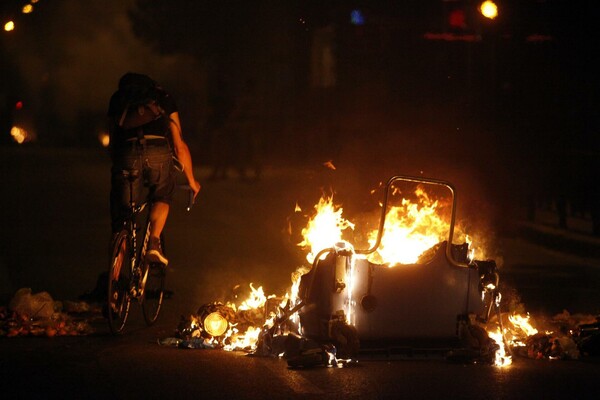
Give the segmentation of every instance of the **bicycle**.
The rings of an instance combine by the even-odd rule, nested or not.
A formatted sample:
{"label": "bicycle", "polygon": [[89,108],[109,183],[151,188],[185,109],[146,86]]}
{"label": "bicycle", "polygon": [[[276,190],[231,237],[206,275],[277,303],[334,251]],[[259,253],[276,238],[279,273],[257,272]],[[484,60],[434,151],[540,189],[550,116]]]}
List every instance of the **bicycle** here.
{"label": "bicycle", "polygon": [[[133,197],[133,184],[140,176],[140,170],[122,170],[123,176],[130,184],[130,197],[128,211],[123,228],[113,237],[110,256],[110,263],[108,275],[108,304],[107,317],[110,330],[113,334],[122,334],[129,315],[131,301],[136,300],[140,303],[145,321],[148,326],[153,325],[158,318],[165,295],[166,266],[160,263],[150,263],[145,261],[145,256],[150,236],[150,213],[143,210],[150,209],[151,203],[148,199],[139,204],[135,203]],[[194,200],[194,195],[189,185],[178,185],[178,187],[189,191],[188,205],[187,210],[191,210]],[[161,233],[160,239],[163,252],[165,251],[164,235]],[[143,224],[138,224],[138,220],[144,220]]]}

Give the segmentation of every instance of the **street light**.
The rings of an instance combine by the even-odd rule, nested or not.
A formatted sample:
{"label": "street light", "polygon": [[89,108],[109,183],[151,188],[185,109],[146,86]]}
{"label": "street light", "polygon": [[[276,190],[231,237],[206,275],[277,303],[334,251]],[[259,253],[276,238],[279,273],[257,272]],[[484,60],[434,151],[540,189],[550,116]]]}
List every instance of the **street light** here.
{"label": "street light", "polygon": [[498,15],[498,8],[496,4],[492,1],[491,0],[487,0],[480,4],[479,9],[480,13],[485,17],[489,19],[495,19]]}
{"label": "street light", "polygon": [[4,26],[4,30],[7,32],[13,31],[15,27],[14,21],[11,20],[11,21],[6,22]]}

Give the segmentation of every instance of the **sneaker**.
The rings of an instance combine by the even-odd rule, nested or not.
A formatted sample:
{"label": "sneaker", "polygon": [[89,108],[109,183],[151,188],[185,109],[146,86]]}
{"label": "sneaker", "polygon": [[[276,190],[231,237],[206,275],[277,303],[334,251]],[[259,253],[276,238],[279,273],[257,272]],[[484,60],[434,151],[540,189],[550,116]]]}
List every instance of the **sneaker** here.
{"label": "sneaker", "polygon": [[168,259],[163,255],[159,238],[150,238],[149,246],[146,255],[146,260],[150,263],[158,263],[162,264],[166,266],[168,265]]}

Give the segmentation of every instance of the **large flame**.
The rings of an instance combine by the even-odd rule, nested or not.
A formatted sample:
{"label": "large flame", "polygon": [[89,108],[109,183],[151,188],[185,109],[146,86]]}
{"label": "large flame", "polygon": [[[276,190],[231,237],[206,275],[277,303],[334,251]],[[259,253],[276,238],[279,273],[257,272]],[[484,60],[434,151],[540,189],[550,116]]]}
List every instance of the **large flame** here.
{"label": "large flame", "polygon": [[[377,250],[378,261],[391,265],[416,263],[423,253],[447,238],[449,230],[449,218],[443,214],[447,211],[438,200],[434,200],[419,186],[414,193],[414,202],[403,198],[400,205],[390,207],[386,215],[385,228],[380,245]],[[278,313],[284,308],[290,309],[299,302],[298,291],[301,277],[311,269],[303,266],[292,273],[292,286],[284,296],[269,301],[274,295],[266,296],[262,287],[256,288],[250,283],[251,292],[248,298],[237,304],[226,304],[237,313],[249,312],[255,316],[261,316],[250,323],[240,323],[238,319],[229,325],[227,332],[219,339],[225,350],[255,350],[260,334],[265,327],[272,327],[276,316],[268,310],[273,301],[280,301]],[[297,245],[307,249],[307,261],[312,265],[316,256],[321,250],[334,247],[341,242],[344,231],[349,228],[354,229],[355,225],[342,216],[343,209],[333,204],[333,196],[323,196],[314,207],[315,212],[302,231],[303,241]],[[498,343],[501,348],[497,356],[497,364],[508,365],[511,359],[504,349],[503,335],[498,331],[489,333]],[[368,234],[368,239],[372,247],[379,233],[374,230]],[[353,277],[349,275],[349,305],[351,301]],[[351,310],[347,310],[346,318],[348,323],[352,323]],[[290,319],[300,328],[297,314]],[[470,249],[472,239],[466,236]],[[296,204],[295,211],[300,212],[300,207]]]}
{"label": "large flame", "polygon": [[[421,254],[446,238],[449,230],[449,223],[440,216],[438,210],[439,202],[431,199],[423,189],[419,187],[414,191],[419,203],[414,203],[407,199],[402,199],[401,205],[390,207],[385,220],[385,226],[381,243],[377,251],[378,260],[391,266],[399,264],[409,264],[417,262]],[[378,230],[374,230],[369,233],[369,244],[374,245],[378,234]]]}
{"label": "large flame", "polygon": [[305,258],[312,264],[317,254],[322,250],[333,247],[336,243],[342,241],[342,232],[348,228],[354,229],[354,224],[342,217],[343,208],[333,205],[333,197],[327,197],[325,196],[320,199],[318,204],[315,205],[316,215],[309,220],[307,227],[302,230],[304,240],[297,245],[304,247],[309,247],[310,251]]}

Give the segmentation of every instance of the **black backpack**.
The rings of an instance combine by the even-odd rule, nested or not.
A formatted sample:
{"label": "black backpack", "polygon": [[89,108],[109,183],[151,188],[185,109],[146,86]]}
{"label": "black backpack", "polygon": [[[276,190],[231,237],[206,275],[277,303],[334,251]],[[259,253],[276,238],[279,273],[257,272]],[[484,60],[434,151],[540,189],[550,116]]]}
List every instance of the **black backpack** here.
{"label": "black backpack", "polygon": [[159,118],[164,117],[165,113],[159,103],[160,93],[160,89],[155,85],[141,85],[131,84],[118,89],[121,93],[120,100],[120,108],[122,111],[117,122],[118,126],[126,130],[137,128],[147,124]]}

